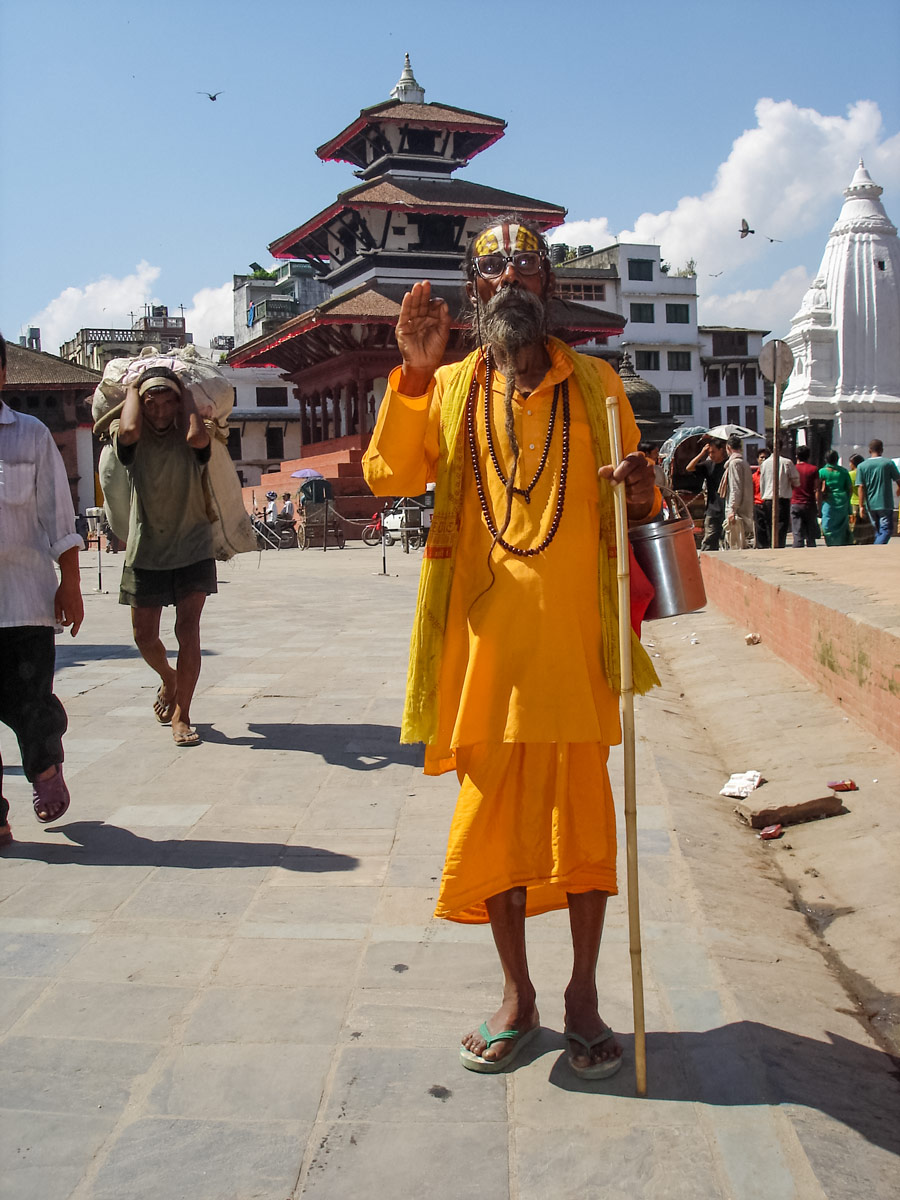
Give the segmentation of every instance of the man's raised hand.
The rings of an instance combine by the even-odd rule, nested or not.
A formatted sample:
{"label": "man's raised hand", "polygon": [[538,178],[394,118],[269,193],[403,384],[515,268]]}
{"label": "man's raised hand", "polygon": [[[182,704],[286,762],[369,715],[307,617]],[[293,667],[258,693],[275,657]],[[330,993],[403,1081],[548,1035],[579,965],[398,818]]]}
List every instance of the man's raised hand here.
{"label": "man's raised hand", "polygon": [[441,363],[449,337],[451,321],[449,310],[445,301],[431,298],[431,282],[425,281],[413,285],[412,289],[404,296],[396,329],[397,342],[403,359],[401,389],[406,395],[421,395],[427,390],[435,371]]}

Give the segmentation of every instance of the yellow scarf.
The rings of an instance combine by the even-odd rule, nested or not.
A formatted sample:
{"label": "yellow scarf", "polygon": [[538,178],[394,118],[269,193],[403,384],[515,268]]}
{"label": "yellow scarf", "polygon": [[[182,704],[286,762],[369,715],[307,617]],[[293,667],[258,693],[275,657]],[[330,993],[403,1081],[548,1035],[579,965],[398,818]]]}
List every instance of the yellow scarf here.
{"label": "yellow scarf", "polygon": [[[439,677],[461,515],[465,439],[461,435],[472,377],[484,355],[479,348],[458,365],[442,397],[438,466],[433,517],[421,572],[415,618],[412,631],[406,697],[400,742],[433,744],[437,734]],[[615,523],[612,487],[599,486],[600,544],[598,586],[602,631],[602,655],[606,677],[615,694],[621,690],[618,650],[618,603],[615,566]],[[611,463],[611,457],[604,391],[598,374],[589,361],[558,340],[550,339],[551,344],[569,359],[588,414],[597,466]],[[632,633],[634,691],[641,695],[660,683],[652,664],[636,635]]]}

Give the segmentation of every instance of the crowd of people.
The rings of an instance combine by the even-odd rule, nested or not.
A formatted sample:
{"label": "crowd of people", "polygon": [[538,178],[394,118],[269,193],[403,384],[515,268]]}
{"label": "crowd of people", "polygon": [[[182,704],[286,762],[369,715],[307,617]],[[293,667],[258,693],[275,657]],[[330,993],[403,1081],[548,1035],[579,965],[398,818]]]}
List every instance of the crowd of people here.
{"label": "crowd of people", "polygon": [[[829,450],[821,467],[813,465],[809,445],[797,445],[793,459],[782,453],[778,460],[777,500],[773,528],[774,458],[769,448],[758,449],[755,469],[745,460],[742,439],[735,435],[722,439],[706,435],[697,454],[684,467],[686,473],[698,476],[706,498],[701,550],[786,547],[789,529],[793,548],[814,548],[820,538],[828,546],[850,545],[860,539],[856,528],[868,524],[874,544],[886,544],[894,532],[894,516],[900,496],[900,471],[895,460],[885,457],[882,440],[874,439],[869,443],[867,459],[859,454],[850,455],[850,468],[841,467],[837,450]],[[659,448],[642,442],[641,449],[668,483],[659,463]]]}

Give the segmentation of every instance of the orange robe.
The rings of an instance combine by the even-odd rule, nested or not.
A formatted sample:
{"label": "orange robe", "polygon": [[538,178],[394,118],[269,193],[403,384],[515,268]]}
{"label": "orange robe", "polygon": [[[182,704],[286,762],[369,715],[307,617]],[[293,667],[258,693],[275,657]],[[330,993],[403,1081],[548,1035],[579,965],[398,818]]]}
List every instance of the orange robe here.
{"label": "orange robe", "polygon": [[[437,915],[460,921],[486,921],[484,900],[515,885],[527,887],[526,913],[567,906],[567,893],[594,890],[615,892],[615,821],[605,763],[609,746],[620,741],[618,702],[602,670],[597,554],[615,552],[599,541],[598,482],[588,416],[568,358],[550,343],[551,367],[540,386],[526,398],[515,392],[515,423],[520,452],[516,485],[531,483],[544,449],[555,386],[568,376],[571,420],[568,478],[563,515],[553,542],[541,554],[524,559],[496,547],[488,564],[491,541],[477,494],[465,431],[462,514],[439,682],[438,731],[435,743],[426,747],[426,773],[456,769],[463,786],[452,825]],[[419,495],[437,474],[441,396],[456,366],[440,367],[428,395],[408,398],[397,391],[399,368],[393,373],[363,465],[371,489],[381,495]],[[561,457],[563,414],[560,396],[549,456],[529,503],[516,495],[505,540],[522,549],[542,542],[555,512]],[[505,490],[489,458],[484,422],[483,365],[479,365],[475,441],[494,523],[501,526],[506,510]],[[605,390],[619,395],[624,454],[636,450],[640,434],[618,375],[603,360],[594,360]],[[494,447],[506,476],[511,459],[504,430],[504,376],[495,371],[491,411]]]}

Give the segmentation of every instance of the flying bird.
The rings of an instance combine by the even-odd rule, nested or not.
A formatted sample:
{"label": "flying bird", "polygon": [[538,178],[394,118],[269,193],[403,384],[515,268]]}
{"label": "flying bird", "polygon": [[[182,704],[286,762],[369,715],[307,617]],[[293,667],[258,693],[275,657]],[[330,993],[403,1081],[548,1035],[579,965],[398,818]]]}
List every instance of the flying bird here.
{"label": "flying bird", "polygon": [[710,273],[710,277],[715,278],[717,278],[724,272],[722,271],[715,273]]}
{"label": "flying bird", "polygon": [[219,95],[223,94],[223,91],[218,91],[215,93],[211,93],[204,91],[199,91],[195,94],[202,94],[208,97],[214,103]]}
{"label": "flying bird", "polygon": [[[743,239],[752,234],[756,234],[755,230],[750,228],[745,218],[741,220],[740,238]],[[766,238],[771,243],[781,243],[783,239],[776,239],[764,234],[761,235]]]}

